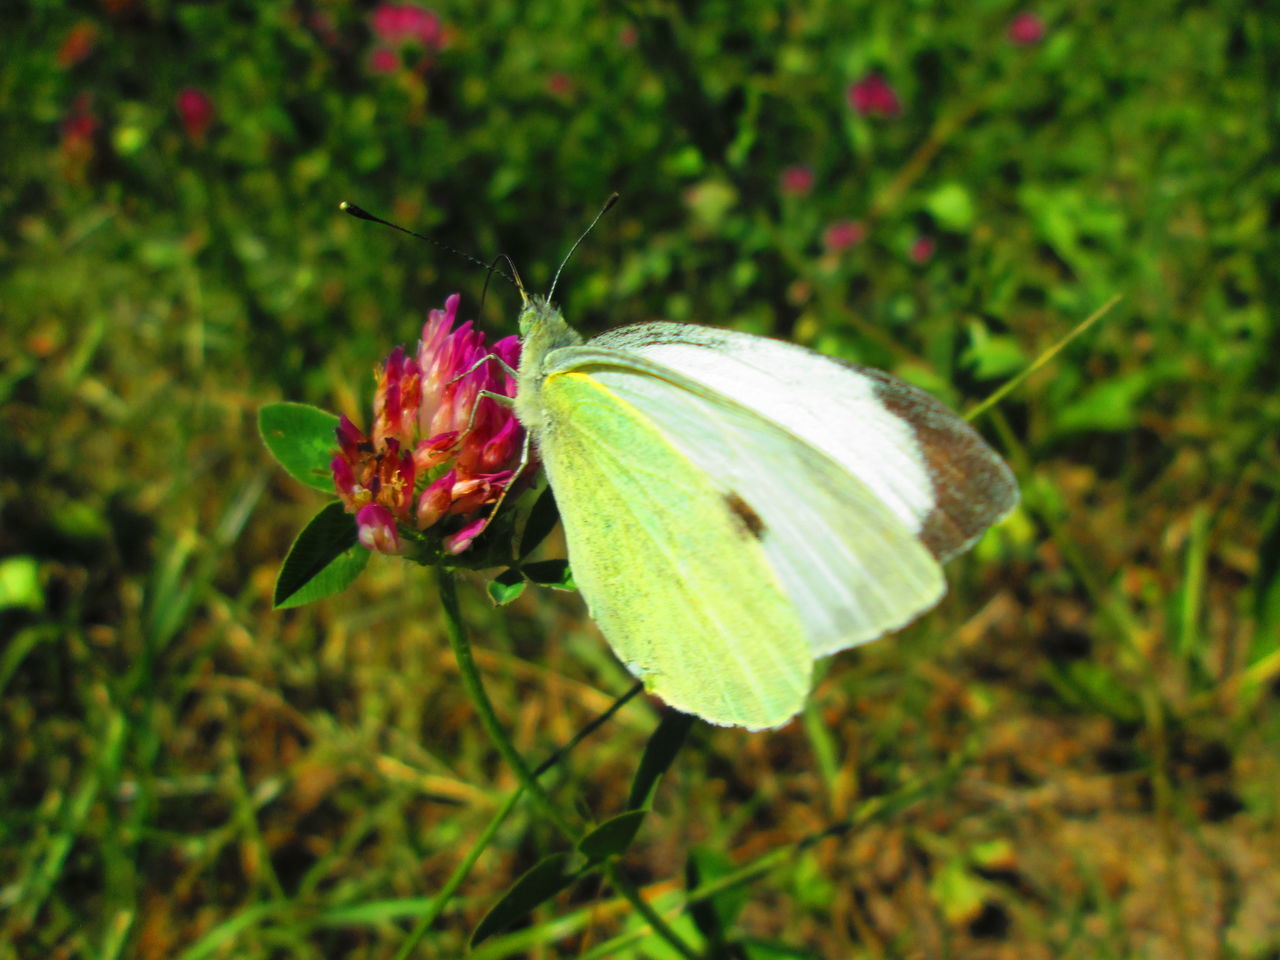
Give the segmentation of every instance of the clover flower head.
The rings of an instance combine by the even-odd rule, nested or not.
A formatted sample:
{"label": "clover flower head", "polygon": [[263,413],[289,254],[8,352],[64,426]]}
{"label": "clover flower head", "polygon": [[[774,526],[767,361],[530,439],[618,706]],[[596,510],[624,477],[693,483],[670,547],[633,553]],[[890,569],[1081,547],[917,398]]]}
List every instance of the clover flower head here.
{"label": "clover flower head", "polygon": [[408,44],[418,44],[430,49],[439,47],[442,39],[442,26],[439,16],[434,12],[409,3],[379,3],[371,17],[372,30],[382,43],[392,46]]}
{"label": "clover flower head", "polygon": [[360,543],[373,550],[391,554],[411,554],[414,533],[436,538],[445,554],[457,555],[467,549],[487,525],[491,511],[507,492],[533,475],[535,464],[520,468],[526,437],[510,406],[493,396],[514,397],[517,386],[509,371],[519,366],[520,342],[510,336],[490,346],[469,321],[457,324],[458,294],[448,297],[443,308],[431,310],[414,353],[396,347],[379,368],[372,429],[368,436],[344,416],[337,429],[338,451],[331,463],[337,492],[348,512],[356,515]]}
{"label": "clover flower head", "polygon": [[193,142],[200,144],[204,142],[206,135],[216,116],[216,110],[210,97],[200,89],[189,87],[180,91],[176,98],[177,111],[183,126],[188,136]]}
{"label": "clover flower head", "polygon": [[1007,32],[1007,36],[1010,42],[1019,46],[1030,46],[1040,43],[1044,38],[1046,31],[1044,21],[1038,16],[1032,12],[1024,11],[1017,14],[1009,24]]}
{"label": "clover flower head", "polygon": [[872,71],[850,87],[847,93],[850,105],[858,114],[865,116],[897,117],[902,112],[902,105],[897,93],[881,74]]}
{"label": "clover flower head", "polygon": [[803,164],[796,164],[785,168],[780,176],[780,187],[784,194],[795,196],[802,196],[810,193],[814,185],[815,177],[812,168]]}

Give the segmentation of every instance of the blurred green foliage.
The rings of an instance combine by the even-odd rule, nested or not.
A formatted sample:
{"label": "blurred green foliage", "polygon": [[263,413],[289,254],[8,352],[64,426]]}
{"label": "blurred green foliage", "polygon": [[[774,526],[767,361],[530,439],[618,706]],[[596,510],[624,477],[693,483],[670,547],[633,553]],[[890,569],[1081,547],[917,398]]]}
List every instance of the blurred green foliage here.
{"label": "blurred green foliage", "polygon": [[[1280,162],[1280,30],[1270,10],[1242,3],[1038,5],[1042,38],[1013,43],[1008,3],[441,2],[438,40],[381,50],[373,6],[338,0],[235,2],[16,0],[0,7],[0,658],[0,956],[392,956],[511,787],[457,689],[429,591],[409,572],[375,560],[355,593],[285,616],[270,610],[275,568],[318,501],[272,467],[255,434],[256,409],[284,397],[367,419],[372,367],[453,290],[495,337],[514,329],[515,296],[462,259],[336,213],[345,198],[485,261],[506,253],[533,289],[545,289],[567,248],[612,190],[623,197],[566,266],[556,297],[583,331],[654,317],[739,326],[894,370],[963,409],[1012,376],[1114,293],[1122,304],[983,424],[1019,469],[1026,508],[950,571],[953,592],[938,613],[898,639],[832,660],[806,720],[769,736],[695,729],[625,865],[666,907],[678,904],[682,876],[746,871],[750,901],[684,913],[679,931],[764,956],[881,956],[1011,949],[1023,956],[1271,956],[1280,946],[1275,681],[1280,668],[1280,450]],[[543,756],[628,684],[571,599],[533,590],[496,614],[475,590],[467,605],[494,694],[526,754]],[[478,956],[571,955],[631,935],[616,955],[666,956],[611,893],[577,888],[521,931],[487,940]],[[500,830],[482,865],[419,945],[421,956],[456,956],[488,905],[555,846],[537,820],[518,816]],[[629,706],[559,772],[554,795],[597,825],[619,813],[654,710]],[[849,89],[875,72],[898,94],[898,115],[859,115]],[[850,220],[866,233],[845,250],[824,246],[828,228]],[[801,840],[850,817],[858,826],[818,843]]]}

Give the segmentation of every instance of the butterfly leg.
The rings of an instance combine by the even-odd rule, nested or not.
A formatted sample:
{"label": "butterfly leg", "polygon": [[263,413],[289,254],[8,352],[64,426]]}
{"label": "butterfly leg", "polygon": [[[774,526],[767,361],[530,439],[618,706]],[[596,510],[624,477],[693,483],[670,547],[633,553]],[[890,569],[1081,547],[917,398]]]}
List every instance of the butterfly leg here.
{"label": "butterfly leg", "polygon": [[460,443],[463,437],[466,437],[474,426],[480,402],[486,398],[491,399],[503,406],[510,408],[514,405],[514,398],[507,395],[481,389],[477,394],[471,409],[467,425],[460,433],[456,442]]}
{"label": "butterfly leg", "polygon": [[464,371],[452,378],[447,382],[452,383],[465,377],[487,362],[492,361],[497,362],[506,374],[513,378],[517,377],[517,371],[507,364],[502,358],[495,354],[490,353],[480,358]]}
{"label": "butterfly leg", "polygon": [[[485,530],[493,521],[506,499],[511,488],[524,473],[531,461],[531,439],[529,433],[525,431],[522,444],[520,459],[510,481],[504,489],[495,503],[481,531]],[[514,398],[503,394],[483,390],[478,392],[472,407],[467,425],[459,436],[459,441],[470,432],[475,422],[479,405],[482,399],[488,398],[504,406],[510,407],[514,405]],[[495,359],[502,363],[501,359],[491,355],[477,362],[483,363],[488,359]]]}
{"label": "butterfly leg", "polygon": [[[531,460],[531,438],[529,433],[525,430],[522,446],[520,460],[512,476],[511,480],[503,490],[489,514],[481,533],[492,523],[506,499],[511,489],[522,476],[529,465]],[[504,397],[509,402],[511,398]]]}

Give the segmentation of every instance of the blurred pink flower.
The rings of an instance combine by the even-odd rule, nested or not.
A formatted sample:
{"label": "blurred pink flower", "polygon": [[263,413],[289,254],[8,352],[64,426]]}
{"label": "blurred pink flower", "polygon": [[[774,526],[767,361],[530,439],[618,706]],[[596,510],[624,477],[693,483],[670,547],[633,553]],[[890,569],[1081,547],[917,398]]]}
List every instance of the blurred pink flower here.
{"label": "blurred pink flower", "polygon": [[176,100],[177,111],[188,136],[196,144],[203,144],[206,135],[216,116],[215,108],[211,99],[201,90],[194,88],[185,88],[178,93]]}
{"label": "blurred pink flower", "polygon": [[1009,24],[1007,35],[1009,41],[1016,45],[1023,46],[1035,45],[1042,40],[1046,32],[1044,23],[1036,14],[1024,11],[1017,14]]}
{"label": "blurred pink flower", "polygon": [[100,123],[92,111],[92,94],[83,91],[76,97],[61,124],[61,137],[59,147],[59,163],[63,176],[70,182],[84,182],[95,153],[95,137]]}
{"label": "blurred pink flower", "polygon": [[618,41],[621,46],[628,49],[634,48],[637,44],[638,40],[638,32],[635,26],[631,24],[627,24],[620,29],[618,35]]}
{"label": "blurred pink flower", "polygon": [[785,168],[780,176],[780,186],[783,193],[788,195],[799,196],[808,194],[813,188],[815,177],[810,167],[801,164],[797,164]]}
{"label": "blurred pink flower", "polygon": [[879,73],[872,72],[856,83],[850,86],[847,93],[850,105],[859,115],[869,116],[897,117],[901,112],[901,103],[895,91],[883,78]]}
{"label": "blurred pink flower", "polygon": [[75,99],[62,124],[63,142],[82,143],[91,141],[98,127],[98,121],[91,111],[92,101],[92,94],[83,91]]}
{"label": "blurred pink flower", "polygon": [[380,46],[374,48],[369,55],[369,68],[377,73],[387,74],[396,72],[401,65],[400,56],[392,49]]}
{"label": "blurred pink flower", "polygon": [[459,295],[447,298],[444,309],[431,310],[415,354],[410,357],[402,347],[393,351],[381,367],[376,391],[372,432],[368,436],[344,416],[337,429],[339,449],[331,464],[337,491],[348,512],[355,514],[361,542],[378,552],[397,553],[409,549],[398,529],[435,532],[445,553],[459,554],[484,530],[490,510],[511,486],[531,474],[532,464],[520,478],[516,476],[525,436],[511,409],[482,394],[515,395],[516,384],[499,363],[481,359],[493,355],[513,369],[519,364],[520,343],[513,335],[491,346],[468,322],[455,326]]}
{"label": "blurred pink flower", "polygon": [[441,21],[436,13],[411,4],[399,4],[383,2],[376,7],[371,17],[372,29],[381,43],[393,46],[415,43],[434,49],[441,45]]}
{"label": "blurred pink flower", "polygon": [[319,40],[327,46],[336,46],[339,40],[337,26],[332,14],[327,11],[319,10],[310,14],[307,21]]}
{"label": "blurred pink flower", "polygon": [[55,59],[59,68],[68,69],[87,59],[93,52],[96,47],[99,34],[98,28],[91,20],[81,20],[70,30],[57,51]]}
{"label": "blurred pink flower", "polygon": [[573,93],[575,85],[571,76],[563,72],[554,72],[547,78],[547,91],[558,98],[565,98]]}
{"label": "blurred pink flower", "polygon": [[911,259],[918,264],[922,264],[930,259],[934,253],[936,248],[936,242],[932,237],[925,235],[917,238],[911,246],[909,254]]}
{"label": "blurred pink flower", "polygon": [[843,252],[861,243],[865,238],[867,230],[865,224],[860,221],[843,220],[832,223],[823,233],[823,243],[826,250],[833,253]]}

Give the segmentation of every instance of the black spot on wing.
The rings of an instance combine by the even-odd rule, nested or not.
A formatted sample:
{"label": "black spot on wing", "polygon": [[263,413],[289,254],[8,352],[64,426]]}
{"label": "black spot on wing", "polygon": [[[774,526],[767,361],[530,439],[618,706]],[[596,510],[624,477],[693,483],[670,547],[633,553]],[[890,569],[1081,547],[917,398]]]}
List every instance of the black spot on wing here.
{"label": "black spot on wing", "polygon": [[763,520],[741,496],[734,492],[730,492],[724,495],[727,506],[740,523],[740,531],[744,538],[749,536],[758,540],[762,538],[765,528]]}

